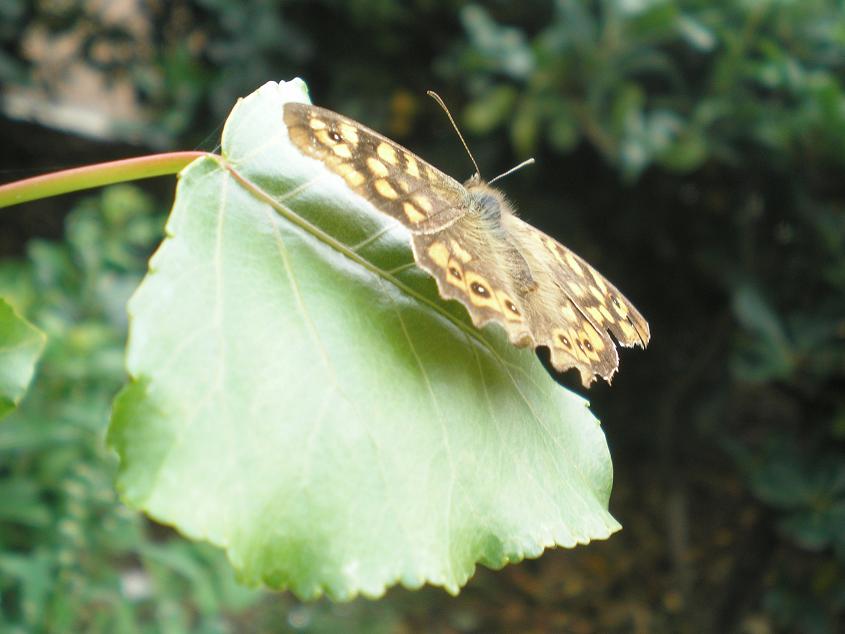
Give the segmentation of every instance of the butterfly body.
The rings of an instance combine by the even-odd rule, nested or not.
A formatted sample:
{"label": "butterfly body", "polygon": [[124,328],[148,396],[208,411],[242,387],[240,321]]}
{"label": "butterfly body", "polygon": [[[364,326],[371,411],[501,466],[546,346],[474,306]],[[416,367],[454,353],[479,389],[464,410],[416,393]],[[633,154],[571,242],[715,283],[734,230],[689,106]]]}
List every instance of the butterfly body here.
{"label": "butterfly body", "polygon": [[548,346],[552,365],[559,371],[577,367],[584,386],[588,388],[597,375],[609,381],[618,367],[618,353],[609,332],[621,346],[647,345],[650,337],[648,324],[628,300],[589,264],[552,238],[520,219],[503,193],[476,175],[462,184],[443,173],[388,138],[342,115],[312,105],[292,102],[285,105],[284,118],[291,141],[304,155],[316,159],[341,178],[350,189],[369,200],[378,210],[396,219],[410,231],[415,262],[435,278],[440,295],[464,303],[476,327],[495,322],[504,328],[514,346]]}

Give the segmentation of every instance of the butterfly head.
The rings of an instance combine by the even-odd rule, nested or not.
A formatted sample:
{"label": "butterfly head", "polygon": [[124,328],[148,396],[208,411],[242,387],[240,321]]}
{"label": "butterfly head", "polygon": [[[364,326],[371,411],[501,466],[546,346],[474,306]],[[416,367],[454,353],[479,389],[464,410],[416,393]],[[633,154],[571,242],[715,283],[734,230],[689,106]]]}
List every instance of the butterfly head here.
{"label": "butterfly head", "polygon": [[464,186],[469,194],[470,202],[470,213],[476,216],[481,220],[494,225],[500,224],[502,215],[511,212],[511,205],[504,195],[502,191],[485,183],[479,176],[476,175],[465,181]]}

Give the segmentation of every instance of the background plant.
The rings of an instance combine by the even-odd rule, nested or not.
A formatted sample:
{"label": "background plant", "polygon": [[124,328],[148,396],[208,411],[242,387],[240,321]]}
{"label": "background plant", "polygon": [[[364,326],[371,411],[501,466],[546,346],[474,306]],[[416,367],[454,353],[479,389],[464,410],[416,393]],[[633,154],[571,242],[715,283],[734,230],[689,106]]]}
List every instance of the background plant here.
{"label": "background plant", "polygon": [[[85,26],[77,57],[111,79],[131,85],[143,116],[115,128],[122,138],[148,139],[161,148],[194,145],[210,134],[234,99],[267,80],[299,75],[308,78],[315,101],[375,125],[458,177],[470,172],[439,112],[425,102],[424,89],[437,88],[456,112],[488,177],[534,152],[539,164],[506,181],[508,192],[528,217],[587,257],[629,294],[652,323],[654,342],[646,354],[625,355],[613,388],[590,391],[593,406],[603,420],[617,466],[613,506],[626,531],[584,552],[554,553],[495,575],[482,573],[456,601],[425,591],[411,597],[397,590],[376,611],[384,623],[452,630],[528,629],[695,631],[754,627],[821,632],[841,630],[845,600],[843,493],[845,287],[845,227],[841,170],[845,154],[844,23],[839,3],[833,1],[777,2],[614,1],[505,3],[424,2],[396,4],[361,0],[349,3],[182,2],[135,16],[150,29],[140,36],[130,26],[102,28],[81,3],[5,3],[2,79],[8,94],[23,84],[38,86],[40,74],[18,35],[38,27],[57,37]],[[74,354],[51,343],[25,408],[91,402],[74,378],[53,379],[51,367],[79,365],[103,396],[99,406],[79,418],[104,423],[108,401],[122,381],[120,321],[83,339],[111,345],[112,354]],[[53,334],[35,303],[60,295],[87,306],[61,266],[34,286],[26,275],[10,275],[23,314]],[[246,611],[255,624],[280,613],[303,629],[315,629],[338,608],[294,605],[284,599]],[[36,246],[23,264],[25,240],[46,230],[15,214],[3,213],[5,248],[15,258],[6,267],[35,267]],[[38,139],[9,119],[5,164],[16,169]],[[44,522],[46,527],[14,545],[26,560],[61,536],[59,523]],[[103,538],[100,571],[114,579],[122,568]],[[60,518],[67,503],[50,494],[42,503],[43,517]],[[185,612],[197,614],[189,582],[180,600],[164,593]],[[136,50],[137,58],[97,58],[95,50]],[[107,457],[85,448],[82,463],[104,465]],[[62,310],[66,329],[83,324],[77,311]],[[37,476],[25,470],[22,486],[40,492]],[[49,413],[57,435],[74,429]],[[117,44],[139,37],[149,45],[120,48]],[[364,623],[372,607],[349,607]],[[143,529],[131,550],[154,539]],[[21,578],[3,568],[6,588]],[[33,433],[14,418],[3,426]],[[74,162],[65,148],[52,162]],[[32,449],[16,454],[27,463],[38,453]],[[96,287],[102,271],[98,268],[86,284]],[[140,611],[131,618],[145,624],[150,612]],[[64,399],[43,392],[51,385]],[[109,310],[123,314],[117,298]],[[4,606],[18,594],[4,592]]]}

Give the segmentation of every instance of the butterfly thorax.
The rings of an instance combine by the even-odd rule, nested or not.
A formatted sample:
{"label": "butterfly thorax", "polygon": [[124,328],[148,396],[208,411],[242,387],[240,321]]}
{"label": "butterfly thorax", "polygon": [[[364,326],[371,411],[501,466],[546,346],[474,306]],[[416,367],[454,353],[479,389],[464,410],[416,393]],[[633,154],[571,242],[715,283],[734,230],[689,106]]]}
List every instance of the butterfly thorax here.
{"label": "butterfly thorax", "polygon": [[512,213],[512,207],[501,191],[485,183],[476,175],[467,180],[464,185],[470,198],[469,213],[478,216],[480,220],[494,227],[501,226],[503,213]]}
{"label": "butterfly thorax", "polygon": [[476,175],[463,183],[469,197],[468,210],[461,222],[467,241],[479,240],[485,243],[481,248],[492,255],[503,269],[507,271],[514,284],[514,290],[519,296],[534,291],[537,286],[531,267],[514,243],[505,226],[506,218],[514,215],[513,206],[501,191],[485,183]]}

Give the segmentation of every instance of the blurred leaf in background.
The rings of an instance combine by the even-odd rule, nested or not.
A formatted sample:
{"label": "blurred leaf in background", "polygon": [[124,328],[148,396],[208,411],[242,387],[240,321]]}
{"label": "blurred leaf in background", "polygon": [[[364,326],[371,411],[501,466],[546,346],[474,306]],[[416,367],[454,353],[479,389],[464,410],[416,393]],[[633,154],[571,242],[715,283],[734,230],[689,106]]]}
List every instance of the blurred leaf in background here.
{"label": "blurred leaf in background", "polygon": [[12,306],[4,299],[0,298],[0,419],[14,410],[27,388],[33,375],[35,365],[44,347],[45,335],[17,314]]}

